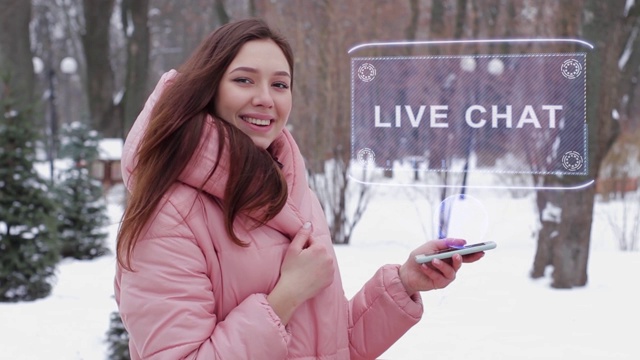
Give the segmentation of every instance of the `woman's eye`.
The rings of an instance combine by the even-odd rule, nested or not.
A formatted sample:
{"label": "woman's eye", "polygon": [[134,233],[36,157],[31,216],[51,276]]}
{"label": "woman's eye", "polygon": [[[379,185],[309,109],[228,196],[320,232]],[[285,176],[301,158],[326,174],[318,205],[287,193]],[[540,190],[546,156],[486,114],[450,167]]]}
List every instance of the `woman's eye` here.
{"label": "woman's eye", "polygon": [[235,82],[245,84],[250,84],[251,82],[251,80],[247,78],[236,78],[232,80]]}
{"label": "woman's eye", "polygon": [[276,82],[278,83],[274,83],[274,85],[272,86],[274,86],[281,89],[289,89],[289,85],[287,83],[281,82]]}

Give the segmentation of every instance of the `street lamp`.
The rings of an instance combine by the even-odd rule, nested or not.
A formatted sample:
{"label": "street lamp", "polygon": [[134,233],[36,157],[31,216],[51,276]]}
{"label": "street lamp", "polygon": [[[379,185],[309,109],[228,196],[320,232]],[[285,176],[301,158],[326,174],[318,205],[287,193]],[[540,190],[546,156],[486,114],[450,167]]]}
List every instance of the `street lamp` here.
{"label": "street lamp", "polygon": [[60,64],[60,68],[63,73],[68,74],[74,74],[77,70],[77,64],[76,60],[72,57],[66,57],[61,60]]}
{"label": "street lamp", "polygon": [[76,73],[78,66],[77,61],[72,57],[69,56],[62,59],[59,66],[62,73],[66,74],[64,81],[64,116],[63,121],[66,123],[72,122],[72,115],[73,113],[70,108],[70,102],[71,98],[70,93],[70,78]]}
{"label": "street lamp", "polygon": [[46,72],[47,90],[44,97],[47,100],[49,108],[47,114],[47,127],[49,131],[48,135],[47,152],[47,159],[49,163],[50,180],[54,182],[54,170],[55,148],[56,148],[55,141],[55,137],[57,125],[57,117],[55,105],[55,92],[54,81],[55,73],[54,68],[45,66],[44,61],[38,57],[32,57],[33,70],[36,76]]}
{"label": "street lamp", "polygon": [[504,71],[504,63],[501,59],[497,58],[494,58],[489,61],[487,68],[487,71],[492,75],[497,76],[501,75]]}
{"label": "street lamp", "polygon": [[[471,139],[467,139],[466,144],[466,155],[465,164],[463,169],[463,173],[462,186],[460,194],[460,198],[462,201],[465,197],[469,165],[471,150],[472,145],[471,144],[474,140],[474,134],[472,129]],[[466,57],[461,59],[460,66],[463,71],[467,73],[474,73],[476,69],[477,65],[476,60],[470,57]],[[476,96],[475,91],[472,96],[472,103],[475,104]]]}
{"label": "street lamp", "polygon": [[[475,133],[472,128],[471,136],[468,142],[467,140],[466,157],[465,164],[463,170],[463,175],[462,186],[459,198],[464,199],[466,192],[468,172],[471,152],[475,142]],[[487,72],[493,76],[500,76],[504,71],[504,62],[498,58],[492,58],[487,65]],[[476,63],[475,59],[469,57],[461,58],[460,67],[464,72],[473,73],[476,69]],[[474,104],[478,97],[474,91],[472,98]],[[485,87],[483,84],[483,91]]]}
{"label": "street lamp", "polygon": [[[56,92],[55,81],[56,71],[54,66],[46,66],[43,60],[38,57],[32,57],[33,70],[36,75],[46,74],[46,84],[47,89],[44,97],[47,101],[48,106],[47,117],[48,142],[47,151],[47,159],[49,163],[50,179],[54,182],[54,163],[57,153],[58,141],[57,137],[58,133],[58,118],[56,102]],[[64,57],[59,65],[60,71],[65,74],[72,75],[76,73],[78,66],[76,61],[73,57]],[[69,106],[70,97],[69,94],[69,80],[67,77],[66,81],[65,106],[64,113],[68,120],[70,115]]]}

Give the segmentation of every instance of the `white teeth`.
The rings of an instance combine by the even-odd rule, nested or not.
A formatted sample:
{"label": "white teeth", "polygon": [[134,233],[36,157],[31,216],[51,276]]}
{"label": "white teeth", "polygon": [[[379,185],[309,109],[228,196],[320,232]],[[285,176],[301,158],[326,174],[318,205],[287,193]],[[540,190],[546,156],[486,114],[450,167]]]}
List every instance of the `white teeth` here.
{"label": "white teeth", "polygon": [[270,124],[270,120],[265,120],[248,117],[242,117],[243,120],[252,124],[262,126],[266,126]]}

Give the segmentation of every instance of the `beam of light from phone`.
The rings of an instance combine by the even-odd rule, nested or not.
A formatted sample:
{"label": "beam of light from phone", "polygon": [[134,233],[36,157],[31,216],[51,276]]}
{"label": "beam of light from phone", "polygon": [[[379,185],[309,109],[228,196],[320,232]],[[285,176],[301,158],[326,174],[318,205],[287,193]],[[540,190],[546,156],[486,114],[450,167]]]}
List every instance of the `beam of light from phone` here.
{"label": "beam of light from phone", "polygon": [[456,194],[448,197],[439,204],[437,211],[433,211],[433,223],[438,231],[439,238],[457,238],[466,240],[467,244],[483,242],[489,227],[489,215],[483,203],[473,196]]}

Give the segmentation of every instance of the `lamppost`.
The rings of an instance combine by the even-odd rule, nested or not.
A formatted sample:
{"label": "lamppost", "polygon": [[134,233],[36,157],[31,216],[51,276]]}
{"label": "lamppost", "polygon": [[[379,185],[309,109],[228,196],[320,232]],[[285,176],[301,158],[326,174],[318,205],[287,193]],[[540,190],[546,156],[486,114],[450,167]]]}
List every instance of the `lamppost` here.
{"label": "lamppost", "polygon": [[49,169],[50,181],[54,181],[55,138],[57,132],[57,117],[55,105],[55,91],[54,82],[55,72],[52,66],[46,67],[42,59],[38,57],[33,57],[32,60],[34,72],[37,76],[43,73],[46,73],[46,90],[43,98],[46,98],[48,107],[47,116],[47,139],[48,137],[46,153],[47,155],[47,160],[49,163]]}
{"label": "lamppost", "polygon": [[[463,175],[462,184],[460,196],[461,201],[465,198],[470,159],[472,150],[474,149],[475,141],[475,131],[471,129],[470,139],[467,139],[466,144],[466,155],[465,164],[463,170]],[[487,65],[487,72],[493,76],[500,76],[504,71],[504,64],[502,60],[498,58],[492,58]],[[463,71],[468,73],[472,73],[476,71],[476,62],[474,58],[467,57],[461,60],[460,66]],[[475,90],[470,98],[474,105],[478,98],[476,90]],[[482,84],[483,94],[486,87],[483,81]],[[476,81],[473,83],[477,84],[479,82]]]}
{"label": "lamppost", "polygon": [[[471,153],[472,143],[475,139],[473,129],[470,135],[471,139],[467,139],[466,144],[466,155],[465,162],[463,170],[463,174],[462,185],[460,193],[460,198],[462,201],[465,197],[470,157]],[[460,66],[463,72],[471,74],[475,72],[477,65],[475,58],[470,57],[466,57],[461,59]],[[471,99],[471,103],[475,104],[477,97],[475,91],[472,91],[472,95],[469,97]],[[466,129],[467,133],[471,129]],[[466,83],[469,82],[465,82],[465,91],[466,89]],[[470,75],[464,75],[467,76],[472,76]]]}
{"label": "lamppost", "polygon": [[60,68],[61,72],[65,74],[64,78],[64,110],[63,112],[64,116],[63,121],[67,123],[73,121],[72,116],[73,113],[70,109],[70,87],[71,89],[70,83],[71,77],[76,73],[78,66],[77,62],[73,57],[69,57],[69,56],[62,59],[60,63]]}
{"label": "lamppost", "polygon": [[[34,73],[38,75],[46,72],[46,90],[44,98],[46,99],[48,107],[47,116],[47,133],[48,137],[47,148],[47,160],[49,163],[50,178],[53,183],[54,179],[54,162],[57,157],[58,143],[58,116],[56,102],[56,72],[53,65],[46,67],[43,61],[37,56],[32,59],[33,63]],[[71,57],[64,57],[59,66],[62,73],[69,75],[75,74],[77,70],[77,63],[75,59]],[[71,112],[69,110],[69,80],[67,77],[65,89],[65,106],[64,113],[68,120]]]}

